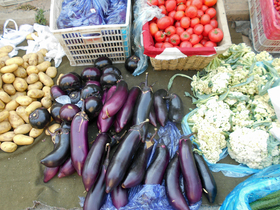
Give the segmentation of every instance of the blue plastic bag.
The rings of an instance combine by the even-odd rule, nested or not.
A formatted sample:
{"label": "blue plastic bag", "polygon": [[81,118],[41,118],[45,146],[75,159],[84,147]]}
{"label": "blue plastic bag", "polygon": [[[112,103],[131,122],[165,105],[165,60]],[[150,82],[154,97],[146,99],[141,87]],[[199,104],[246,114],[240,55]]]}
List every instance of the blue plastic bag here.
{"label": "blue plastic bag", "polygon": [[125,24],[126,20],[127,2],[127,0],[111,0],[110,3],[110,5],[107,12],[105,20],[106,24]]}

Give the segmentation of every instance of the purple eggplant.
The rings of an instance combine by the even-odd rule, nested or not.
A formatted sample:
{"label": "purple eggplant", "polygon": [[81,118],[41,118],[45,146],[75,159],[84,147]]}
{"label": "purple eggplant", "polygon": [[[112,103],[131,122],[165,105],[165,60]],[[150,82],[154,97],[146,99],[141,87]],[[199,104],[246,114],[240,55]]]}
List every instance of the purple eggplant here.
{"label": "purple eggplant", "polygon": [[60,178],[64,177],[69,176],[75,173],[76,171],[72,163],[71,157],[69,157],[67,161],[60,167],[58,174],[58,178]]}
{"label": "purple eggplant", "polygon": [[82,175],[82,180],[86,191],[90,191],[89,190],[95,182],[98,176],[100,169],[101,169],[102,161],[105,155],[105,148],[107,143],[110,143],[111,140],[109,135],[106,133],[100,133],[94,141],[88,154],[83,168]]}
{"label": "purple eggplant", "polygon": [[53,101],[57,98],[63,95],[67,95],[67,93],[61,89],[59,85],[53,85],[50,90],[50,94]]}
{"label": "purple eggplant", "polygon": [[172,93],[168,96],[164,97],[164,98],[169,100],[169,104],[168,117],[169,120],[176,123],[181,123],[182,120],[184,116],[184,108],[183,103],[181,99],[177,94],[173,93]]}
{"label": "purple eggplant", "polygon": [[101,85],[99,81],[94,81],[90,80],[86,82],[85,85],[85,86],[88,85],[93,84],[99,86],[97,87],[101,87]]}
{"label": "purple eggplant", "polygon": [[111,118],[104,119],[103,120],[101,116],[101,112],[100,112],[97,119],[97,127],[99,131],[99,132],[104,133],[108,132],[111,127],[113,124],[115,120],[115,116],[109,117]]}
{"label": "purple eggplant", "polygon": [[122,187],[125,188],[131,188],[138,185],[138,184],[142,183],[142,182],[144,178],[147,165],[149,158],[153,148],[154,142],[153,138],[154,138],[157,132],[158,131],[156,131],[151,138],[147,140],[143,143],[142,141],[137,152],[133,158],[132,163],[129,168],[127,173],[122,183]]}
{"label": "purple eggplant", "polygon": [[140,88],[138,87],[134,87],[129,91],[127,99],[122,107],[119,111],[116,116],[115,124],[116,126],[114,127],[120,128],[116,130],[117,133],[121,131],[125,126],[132,118],[133,116],[134,106],[141,92]]}
{"label": "purple eggplant", "polygon": [[84,82],[91,81],[99,81],[100,77],[101,77],[102,73],[100,69],[96,67],[86,67],[86,69],[85,67],[81,73],[81,78]]}
{"label": "purple eggplant", "polygon": [[44,172],[44,180],[43,178],[44,183],[46,183],[50,180],[58,173],[60,166],[56,166],[58,167],[45,167]]}
{"label": "purple eggplant", "polygon": [[160,144],[157,145],[153,159],[146,172],[144,180],[144,184],[162,184],[163,179],[164,177],[165,171],[169,162],[169,152],[167,147],[166,146],[166,145],[160,143]]}
{"label": "purple eggplant", "polygon": [[108,147],[106,158],[104,162],[98,178],[94,185],[91,188],[88,192],[85,199],[83,207],[83,210],[99,210],[105,202],[106,200],[106,191],[105,193],[106,186],[105,177],[106,179],[107,170],[109,163],[110,146],[108,143],[107,149]]}
{"label": "purple eggplant", "polygon": [[127,83],[123,80],[120,80],[117,84],[116,90],[115,90],[113,95],[106,101],[101,111],[101,115],[102,119],[106,119],[111,117],[115,115],[122,107],[126,101],[126,100],[128,96],[128,87]]}
{"label": "purple eggplant", "polygon": [[155,112],[154,106],[152,104],[151,106],[149,116],[149,120],[150,124],[154,126],[155,127],[157,127],[157,122]]}
{"label": "purple eggplant", "polygon": [[86,98],[84,102],[84,109],[89,119],[90,120],[91,120],[96,117],[97,117],[102,108],[102,102],[100,98],[94,96],[90,96]]}
{"label": "purple eggplant", "polygon": [[88,125],[89,121],[88,117],[84,111],[82,109],[82,111],[76,114],[72,121],[71,126],[71,136],[70,140],[71,146],[71,155],[72,163],[79,176],[81,176],[85,161],[89,150],[88,139]]}
{"label": "purple eggplant", "polygon": [[121,78],[122,75],[120,70],[116,67],[112,65],[107,65],[109,66],[106,66],[103,68],[102,69],[103,74],[113,73],[117,75]]}
{"label": "purple eggplant", "polygon": [[131,162],[133,156],[137,150],[143,133],[143,125],[149,121],[147,120],[138,125],[132,126],[122,139],[119,144],[117,149],[112,157],[107,171],[106,178],[106,193],[110,193],[116,186],[120,185]]}
{"label": "purple eggplant", "polygon": [[76,90],[71,92],[68,94],[68,95],[70,99],[71,103],[72,104],[76,104],[80,101],[81,97],[81,94],[79,89],[78,91]]}
{"label": "purple eggplant", "polygon": [[95,66],[100,69],[104,68],[105,66],[112,65],[113,63],[111,59],[105,56],[102,56],[100,57],[96,59],[95,58],[94,65]]}
{"label": "purple eggplant", "polygon": [[102,74],[101,78],[100,79],[100,83],[103,88],[107,88],[117,84],[117,82],[122,78],[116,74],[112,73],[105,73],[107,74]]}
{"label": "purple eggplant", "polygon": [[115,85],[111,86],[108,90],[106,97],[105,102],[109,100],[111,98],[115,91],[117,87],[118,86]]}
{"label": "purple eggplant", "polygon": [[38,129],[42,129],[48,126],[51,120],[51,115],[49,111],[44,107],[40,107],[36,109],[29,115],[29,122],[32,127]]}
{"label": "purple eggplant", "polygon": [[56,122],[60,124],[62,123],[62,121],[59,114],[60,112],[60,110],[63,105],[57,102],[54,102],[51,107],[50,109],[50,113],[55,122]]}
{"label": "purple eggplant", "polygon": [[178,153],[176,153],[169,163],[166,170],[166,179],[165,177],[166,185],[166,192],[168,200],[170,204],[176,210],[180,210],[184,209],[185,210],[189,210],[189,207],[185,198],[181,190],[179,181],[180,171],[180,164],[178,156]]}
{"label": "purple eggplant", "polygon": [[106,104],[105,103],[108,91],[108,89],[104,89],[103,92],[102,99],[101,97],[102,105]]}
{"label": "purple eggplant", "polygon": [[179,155],[180,167],[183,175],[184,183],[184,187],[187,198],[189,202],[189,206],[194,204],[200,200],[202,196],[202,186],[200,178],[198,172],[196,164],[194,158],[192,148],[192,143],[190,139],[191,133],[190,135],[181,137],[179,141]]}
{"label": "purple eggplant", "polygon": [[59,86],[64,92],[68,92],[68,93],[75,90],[80,90],[80,89],[82,86],[82,81],[80,77],[81,76],[74,72],[70,72],[65,74],[60,78],[59,82]]}
{"label": "purple eggplant", "polygon": [[168,119],[168,112],[166,102],[167,101],[163,98],[167,96],[167,91],[164,89],[160,89],[156,91],[155,90],[154,97],[154,102],[153,102],[156,118],[158,123],[159,121],[160,125],[164,127],[165,126]]}
{"label": "purple eggplant", "polygon": [[103,90],[98,86],[94,84],[89,84],[85,86],[84,86],[82,90],[81,91],[81,99],[83,99],[83,100],[90,96],[94,96],[99,98],[101,99],[103,94]]}
{"label": "purple eggplant", "polygon": [[60,118],[63,122],[64,122],[68,124],[72,124],[71,123],[75,115],[79,112],[80,112],[80,108],[77,105],[73,104],[66,104],[64,105],[60,108],[59,114]]}
{"label": "purple eggplant", "polygon": [[111,195],[112,201],[113,204],[115,208],[120,209],[122,207],[126,206],[128,203],[128,190],[121,187],[122,186],[117,186],[117,187],[113,189],[110,195]]}

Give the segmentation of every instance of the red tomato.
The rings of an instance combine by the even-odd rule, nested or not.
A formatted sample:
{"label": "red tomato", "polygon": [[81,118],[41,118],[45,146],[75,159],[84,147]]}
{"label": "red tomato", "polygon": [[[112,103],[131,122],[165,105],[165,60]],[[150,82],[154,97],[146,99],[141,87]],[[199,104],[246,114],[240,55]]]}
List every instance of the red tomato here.
{"label": "red tomato", "polygon": [[172,1],[166,1],[165,4],[166,10],[169,12],[175,10],[176,6],[176,1],[174,0],[170,0]]}
{"label": "red tomato", "polygon": [[164,41],[165,42],[169,42],[170,38],[171,37],[167,36],[166,37]]}
{"label": "red tomato", "polygon": [[164,41],[166,36],[163,31],[159,31],[155,33],[154,37],[157,43],[158,42],[163,42]]}
{"label": "red tomato", "polygon": [[158,0],[158,6],[163,5],[165,5],[165,0]]}
{"label": "red tomato", "polygon": [[180,40],[183,41],[189,41],[190,39],[191,38],[189,33],[185,31],[180,35]]}
{"label": "red tomato", "polygon": [[177,4],[185,4],[187,0],[176,0]]}
{"label": "red tomato", "polygon": [[189,27],[191,28],[186,29],[186,33],[187,31],[190,35],[194,33],[193,30],[193,28]]}
{"label": "red tomato", "polygon": [[193,18],[197,16],[197,12],[198,10],[195,6],[191,5],[190,6],[186,8],[185,13],[186,16],[190,18]]}
{"label": "red tomato", "polygon": [[209,33],[213,28],[214,27],[210,24],[206,24],[205,26],[204,24],[204,29],[202,35],[206,37],[206,35],[207,37]]}
{"label": "red tomato", "polygon": [[187,7],[191,5],[191,1],[189,0],[186,2],[186,5]]}
{"label": "red tomato", "polygon": [[206,44],[205,42],[204,47],[216,47],[217,45],[217,44],[211,41],[206,41]]}
{"label": "red tomato", "polygon": [[170,26],[165,29],[165,34],[168,36],[170,36],[176,33],[176,28],[174,26]]}
{"label": "red tomato", "polygon": [[176,21],[174,25],[176,27],[181,27],[180,21]]}
{"label": "red tomato", "polygon": [[203,35],[201,33],[200,35],[198,35],[199,39],[199,43],[203,38]]}
{"label": "red tomato", "polygon": [[167,15],[167,11],[165,6],[163,5],[159,5],[158,7],[160,8],[162,12],[161,13],[165,15]]}
{"label": "red tomato", "polygon": [[148,5],[151,5],[149,6],[154,5],[158,5],[158,0],[147,0]]}
{"label": "red tomato", "polygon": [[184,28],[180,27],[176,27],[176,34],[180,35],[185,31]]}
{"label": "red tomato", "polygon": [[203,47],[204,46],[200,43],[198,43],[192,46],[195,48]]}
{"label": "red tomato", "polygon": [[152,21],[149,25],[150,32],[153,37],[158,30],[159,30],[157,24],[153,22]]}
{"label": "red tomato", "polygon": [[208,8],[208,6],[204,5],[203,4],[201,9],[204,13]]}
{"label": "red tomato", "polygon": [[194,33],[198,35],[201,35],[204,29],[204,26],[202,24],[198,24],[194,26]]}
{"label": "red tomato", "polygon": [[204,0],[204,4],[209,7],[214,6],[217,2],[217,0]]}
{"label": "red tomato", "polygon": [[168,13],[168,16],[174,18],[174,17],[176,13],[176,11],[172,11]]}
{"label": "red tomato", "polygon": [[183,11],[176,11],[175,16],[174,14],[174,19],[177,20],[181,20],[181,18],[185,16],[185,12]]}
{"label": "red tomato", "polygon": [[176,10],[179,11],[185,11],[186,9],[186,5],[184,4],[180,4],[178,5]]}
{"label": "red tomato", "polygon": [[197,15],[198,18],[202,18],[200,17],[205,14],[204,13],[202,10],[198,10]]}
{"label": "red tomato", "polygon": [[190,24],[190,18],[188,17],[182,17],[182,20],[181,18],[180,23],[181,27],[185,28],[185,29],[189,28]]}
{"label": "red tomato", "polygon": [[196,25],[200,23],[200,19],[197,17],[193,18],[192,17],[190,25],[193,29],[195,26]]}
{"label": "red tomato", "polygon": [[182,42],[181,42],[179,46],[182,47],[192,47],[192,44],[188,41],[184,41]]}
{"label": "red tomato", "polygon": [[163,44],[163,42],[158,42],[156,43],[155,44],[156,49],[157,48],[161,48]]}
{"label": "red tomato", "polygon": [[164,42],[161,48],[166,48],[175,47],[171,44],[172,43]]}
{"label": "red tomato", "polygon": [[180,38],[178,34],[174,34],[170,36],[170,38],[169,43],[170,43],[174,46],[175,46],[179,45],[180,41]]}
{"label": "red tomato", "polygon": [[218,22],[216,20],[212,19],[211,18],[210,23],[213,27],[213,28],[217,28],[218,26]]}
{"label": "red tomato", "polygon": [[222,41],[223,37],[223,33],[221,29],[217,28],[214,29],[213,29],[209,32],[208,36],[210,40],[211,41],[216,43]]}
{"label": "red tomato", "polygon": [[191,34],[190,40],[189,40],[192,45],[198,44],[200,40],[198,35],[196,34]]}
{"label": "red tomato", "polygon": [[203,38],[200,42],[203,46],[207,41],[207,40]]}
{"label": "red tomato", "polygon": [[191,0],[191,5],[195,6],[198,10],[201,9],[201,8],[203,4],[202,0]]}
{"label": "red tomato", "polygon": [[163,30],[169,26],[173,24],[172,23],[169,17],[167,16],[165,16],[159,19],[158,20],[157,22],[158,28]]}
{"label": "red tomato", "polygon": [[204,25],[209,24],[211,19],[209,15],[208,14],[204,14],[201,18],[201,24]]}
{"label": "red tomato", "polygon": [[211,18],[215,17],[216,15],[216,10],[212,7],[210,8],[208,8],[205,12],[206,15],[207,13],[210,17]]}
{"label": "red tomato", "polygon": [[174,18],[173,18],[169,16],[165,16],[168,17],[170,19],[171,23],[171,25],[174,25]]}

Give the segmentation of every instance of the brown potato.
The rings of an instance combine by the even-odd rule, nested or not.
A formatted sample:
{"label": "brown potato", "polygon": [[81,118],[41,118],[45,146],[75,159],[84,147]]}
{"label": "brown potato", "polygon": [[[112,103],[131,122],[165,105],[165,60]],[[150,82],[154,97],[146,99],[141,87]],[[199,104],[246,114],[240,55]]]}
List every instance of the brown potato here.
{"label": "brown potato", "polygon": [[39,78],[38,74],[34,73],[30,74],[27,78],[26,81],[28,84],[32,84],[36,83],[39,79]]}
{"label": "brown potato", "polygon": [[34,38],[32,36],[34,35],[38,37],[38,32],[35,32],[31,33],[26,36],[26,40],[34,40]]}
{"label": "brown potato", "polygon": [[7,45],[0,48],[0,53],[7,52],[5,53],[10,53],[13,49],[14,48],[10,45]]}
{"label": "brown potato", "polygon": [[51,107],[52,105],[52,100],[48,97],[43,97],[41,100],[41,102],[42,106],[46,108],[47,109]]}
{"label": "brown potato", "polygon": [[14,100],[19,96],[26,96],[26,92],[25,91],[23,92],[17,92],[13,95],[10,95],[11,99]]}
{"label": "brown potato", "polygon": [[7,119],[8,119],[9,113],[9,111],[8,110],[4,110],[0,112],[0,122],[2,122]]}
{"label": "brown potato", "polygon": [[51,66],[51,62],[49,61],[46,61],[42,62],[43,63],[37,65],[38,70],[41,72],[45,72],[47,69],[48,68]]}
{"label": "brown potato", "polygon": [[28,68],[29,64],[28,62],[24,62],[22,65],[23,68],[26,69]]}
{"label": "brown potato", "polygon": [[55,78],[57,74],[57,70],[56,67],[53,67],[51,66],[47,68],[46,73],[49,77],[54,78]]}
{"label": "brown potato", "polygon": [[12,73],[6,73],[2,75],[2,81],[5,83],[9,83],[9,84],[14,82],[15,80],[15,75]]}
{"label": "brown potato", "polygon": [[0,134],[2,134],[8,132],[12,127],[9,121],[3,121],[1,122],[0,123]]}
{"label": "brown potato", "polygon": [[11,95],[10,96],[15,94],[16,92],[16,91],[13,85],[11,84],[5,84],[3,85],[3,89],[7,94]]}
{"label": "brown potato", "polygon": [[44,97],[52,98],[51,97],[51,92],[50,94],[51,89],[52,88],[48,86],[44,86],[42,90],[43,90],[45,94]]}
{"label": "brown potato", "polygon": [[25,111],[26,107],[27,106],[18,106],[16,109],[16,113],[26,122],[24,123],[29,123],[29,115],[27,115]]}
{"label": "brown potato", "polygon": [[13,72],[16,77],[24,78],[27,77],[28,74],[27,73],[24,67],[20,66]]}
{"label": "brown potato", "polygon": [[54,85],[54,82],[51,77],[50,77],[43,72],[39,72],[38,74],[39,78],[40,81],[45,85],[50,87]]}
{"label": "brown potato", "polygon": [[1,99],[0,101],[0,109],[4,109],[6,105],[5,104]]}
{"label": "brown potato", "polygon": [[0,57],[10,56],[9,55],[9,53],[5,52],[0,52]]}
{"label": "brown potato", "polygon": [[36,66],[37,66],[38,62],[38,55],[35,53],[30,53],[30,56],[28,60],[29,65]]}
{"label": "brown potato", "polygon": [[41,49],[37,52],[40,52],[44,55],[42,56],[46,56],[46,55],[48,52],[48,50],[44,48]]}
{"label": "brown potato", "polygon": [[62,73],[58,76],[57,80],[56,85],[59,85],[60,78],[65,74],[62,74]]}
{"label": "brown potato", "polygon": [[39,72],[38,68],[35,66],[28,66],[26,70],[26,71],[28,75],[33,74],[33,73],[38,74]]}
{"label": "brown potato", "polygon": [[39,89],[40,91],[43,87],[43,84],[39,81],[38,81],[33,84],[28,85],[28,90],[35,89]]}
{"label": "brown potato", "polygon": [[47,135],[50,135],[49,131],[53,133],[54,133],[56,129],[60,128],[60,124],[56,123],[53,124],[47,127],[49,128],[45,130],[45,134]]}
{"label": "brown potato", "polygon": [[26,107],[25,112],[28,116],[36,109],[40,107],[42,107],[42,105],[40,101],[33,101],[31,104]]}
{"label": "brown potato", "polygon": [[19,105],[16,100],[11,100],[10,102],[6,104],[5,109],[9,111],[15,111],[16,109]]}
{"label": "brown potato", "polygon": [[42,52],[39,51],[35,53],[38,55],[38,64],[40,64],[44,62],[45,61],[44,58],[44,54],[43,56]]}
{"label": "brown potato", "polygon": [[7,65],[1,68],[0,71],[0,72],[4,74],[7,73],[11,73],[18,69],[18,64],[14,63],[13,64]]}
{"label": "brown potato", "polygon": [[0,90],[0,100],[1,100],[5,103],[7,103],[11,101],[12,99],[11,98],[7,93],[2,90],[1,92]]}
{"label": "brown potato", "polygon": [[29,133],[32,128],[33,127],[29,124],[24,124],[22,125],[21,125],[14,129],[14,133],[17,135],[18,134],[25,134]]}
{"label": "brown potato", "polygon": [[18,135],[15,135],[13,139],[14,143],[16,143],[18,145],[29,145],[33,143],[34,142],[34,138],[31,137],[26,135],[20,134],[16,134]]}
{"label": "brown potato", "polygon": [[22,106],[26,106],[30,105],[33,101],[31,97],[27,96],[19,96],[16,98],[16,102]]}
{"label": "brown potato", "polygon": [[0,135],[0,140],[1,142],[5,141],[8,142],[12,141],[15,134],[14,131],[9,131]]}
{"label": "brown potato", "polygon": [[15,151],[17,148],[17,144],[13,142],[3,142],[0,146],[0,147],[2,151],[11,153]]}
{"label": "brown potato", "polygon": [[17,91],[21,92],[25,91],[28,87],[28,85],[25,79],[19,77],[15,78],[15,79],[13,83],[14,86]]}
{"label": "brown potato", "polygon": [[38,99],[44,97],[44,93],[45,95],[44,91],[37,89],[32,89],[27,92],[27,96],[30,96],[28,97]]}
{"label": "brown potato", "polygon": [[9,118],[8,118],[11,125],[14,129],[23,124],[25,124],[24,120],[15,112],[17,111],[10,111],[9,116]]}
{"label": "brown potato", "polygon": [[22,65],[24,61],[22,57],[16,56],[17,57],[13,57],[7,60],[6,61],[6,65],[8,66],[14,64],[18,64],[16,65],[21,66]]}
{"label": "brown potato", "polygon": [[0,89],[2,89],[3,82],[2,79],[2,74],[0,72]]}
{"label": "brown potato", "polygon": [[40,129],[32,128],[29,133],[29,136],[33,138],[35,138],[42,134],[44,130],[45,129]]}

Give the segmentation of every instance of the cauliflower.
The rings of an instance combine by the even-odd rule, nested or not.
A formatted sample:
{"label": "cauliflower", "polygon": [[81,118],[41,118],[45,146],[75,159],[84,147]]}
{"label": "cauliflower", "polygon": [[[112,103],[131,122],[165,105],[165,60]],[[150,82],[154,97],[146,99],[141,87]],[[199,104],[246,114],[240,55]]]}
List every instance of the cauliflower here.
{"label": "cauliflower", "polygon": [[272,55],[270,55],[267,51],[263,51],[259,53],[256,55],[256,61],[271,61],[273,59]]}

